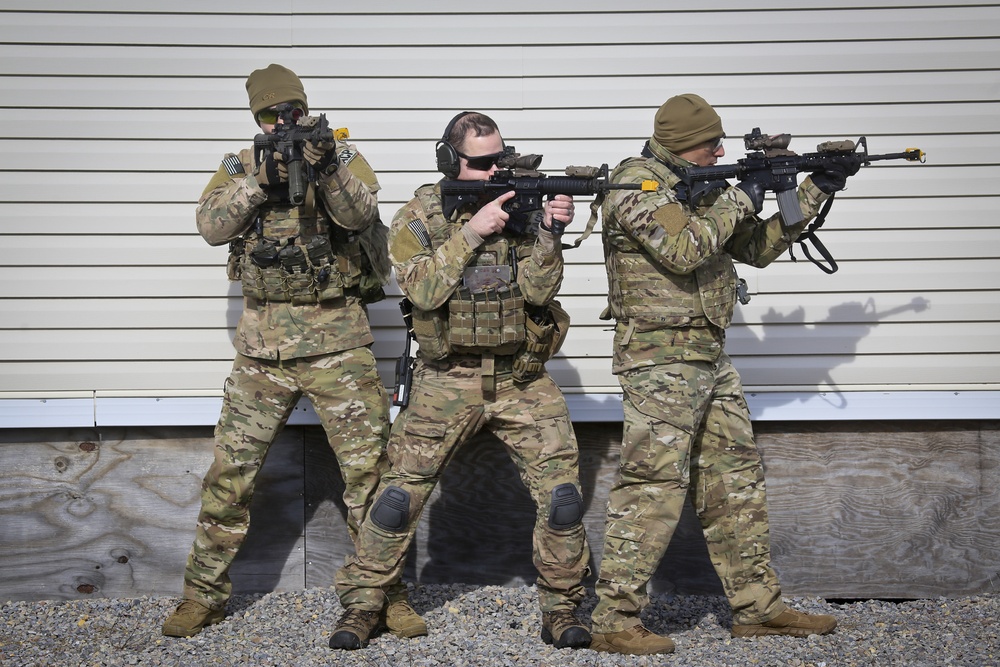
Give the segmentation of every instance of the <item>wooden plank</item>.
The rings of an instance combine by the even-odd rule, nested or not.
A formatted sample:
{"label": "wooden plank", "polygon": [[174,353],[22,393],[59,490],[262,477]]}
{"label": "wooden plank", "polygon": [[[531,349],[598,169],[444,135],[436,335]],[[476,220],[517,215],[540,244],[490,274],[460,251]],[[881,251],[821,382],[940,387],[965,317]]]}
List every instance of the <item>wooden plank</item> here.
{"label": "wooden plank", "polygon": [[758,423],[755,427],[766,466],[773,555],[786,594],[807,594],[828,597],[872,597],[905,598],[962,595],[969,591],[988,591],[1000,563],[998,472],[1000,441],[996,424],[866,422],[863,427],[849,423],[816,424]]}
{"label": "wooden plank", "polygon": [[[997,422],[834,422],[830,423],[755,422],[756,437],[766,466],[773,561],[786,595],[901,598],[988,594],[1000,562],[1000,472]],[[6,575],[0,585],[4,599],[36,600],[178,594],[198,508],[200,480],[212,452],[210,427],[149,429],[82,429],[7,430],[0,433],[3,534],[0,562]],[[483,585],[530,585],[536,576],[531,563],[531,531],[535,510],[499,440],[485,432],[458,450],[424,512],[405,576],[421,584],[462,582]],[[333,574],[352,550],[344,525],[340,477],[320,426],[286,428],[262,472],[253,504],[251,534],[233,570],[234,588],[244,593],[331,585]],[[592,423],[577,432],[588,544],[597,570],[603,537],[607,493],[616,473],[621,423]],[[665,557],[649,586],[652,593],[722,595],[696,519],[688,506]]]}
{"label": "wooden plank", "polygon": [[[212,460],[212,428],[174,429],[168,436],[154,430],[107,429],[61,432],[52,440],[51,430],[0,430],[1,514],[4,530],[0,535],[5,575],[0,583],[0,595],[7,599],[61,599],[132,596],[140,590],[150,594],[179,594],[200,503],[201,478]],[[288,456],[295,448],[295,436],[289,433],[278,444],[260,476],[259,491],[252,506],[255,521],[248,536],[246,554],[242,554],[232,569],[236,591],[302,588],[302,512],[297,483],[291,489],[287,478],[301,476],[301,457]]]}

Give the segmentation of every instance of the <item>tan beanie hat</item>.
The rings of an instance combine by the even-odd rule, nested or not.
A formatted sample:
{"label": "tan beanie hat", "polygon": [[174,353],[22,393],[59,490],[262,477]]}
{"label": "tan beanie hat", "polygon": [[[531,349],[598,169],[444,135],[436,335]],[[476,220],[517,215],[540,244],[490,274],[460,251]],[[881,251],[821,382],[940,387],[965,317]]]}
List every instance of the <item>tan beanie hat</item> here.
{"label": "tan beanie hat", "polygon": [[688,93],[672,97],[661,106],[654,117],[653,139],[673,154],[679,154],[702,143],[724,136],[721,118],[713,108],[701,97],[695,94]]}
{"label": "tan beanie hat", "polygon": [[[253,71],[247,79],[246,84],[250,108],[255,117],[261,111],[275,105],[287,102],[300,101],[304,106],[307,102],[305,91],[300,79],[294,72],[278,64],[271,64],[266,68]],[[308,113],[308,108],[303,109]]]}

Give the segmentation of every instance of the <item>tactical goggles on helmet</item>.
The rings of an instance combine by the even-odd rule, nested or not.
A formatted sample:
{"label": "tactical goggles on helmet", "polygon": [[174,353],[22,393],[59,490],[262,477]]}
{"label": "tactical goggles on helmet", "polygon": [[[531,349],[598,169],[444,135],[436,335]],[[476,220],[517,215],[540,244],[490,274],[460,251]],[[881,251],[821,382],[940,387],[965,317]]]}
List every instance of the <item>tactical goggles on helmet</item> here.
{"label": "tactical goggles on helmet", "polygon": [[277,105],[272,108],[262,110],[258,113],[256,118],[259,123],[266,124],[276,124],[279,118],[284,114],[290,114],[292,120],[296,121],[303,116],[305,112],[300,103],[287,103]]}
{"label": "tactical goggles on helmet", "polygon": [[466,160],[469,168],[473,170],[483,171],[487,171],[495,165],[499,159],[506,155],[506,151],[502,151],[496,153],[478,156],[470,156],[459,152],[458,155]]}

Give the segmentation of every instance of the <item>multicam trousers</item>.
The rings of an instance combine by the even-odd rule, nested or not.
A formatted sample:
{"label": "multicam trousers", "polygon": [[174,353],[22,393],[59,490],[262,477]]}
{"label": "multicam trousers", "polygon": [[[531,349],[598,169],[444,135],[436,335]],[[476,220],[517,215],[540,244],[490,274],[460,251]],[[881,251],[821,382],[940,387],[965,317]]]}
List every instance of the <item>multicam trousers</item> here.
{"label": "multicam trousers", "polygon": [[624,392],[624,431],[618,478],[610,489],[604,549],[596,589],[598,603],[592,615],[594,633],[616,632],[638,624],[640,611],[648,604],[647,585],[664,554],[680,518],[686,494],[690,495],[704,531],[712,563],[733,609],[735,623],[748,624],[768,621],[784,611],[778,579],[771,567],[767,508],[763,472],[739,376],[725,353],[717,362],[688,362],[629,370],[618,377]]}
{"label": "multicam trousers", "polygon": [[344,606],[377,611],[383,605],[385,587],[400,576],[423,509],[442,472],[457,449],[485,427],[502,440],[537,508],[533,536],[533,562],[538,572],[537,585],[541,610],[574,609],[586,593],[580,581],[587,575],[589,555],[582,522],[561,530],[550,527],[549,518],[553,489],[569,483],[579,493],[578,450],[566,403],[559,388],[546,373],[530,383],[518,384],[498,378],[494,400],[484,400],[479,360],[449,363],[417,362],[409,404],[394,421],[388,447],[390,470],[382,476],[378,498],[399,488],[409,494],[409,506],[404,527],[396,531],[384,529],[372,521],[379,499],[363,523],[356,546],[357,557],[350,557],[336,576],[336,589]]}
{"label": "multicam trousers", "polygon": [[303,394],[311,400],[337,458],[345,486],[343,498],[348,510],[347,524],[353,541],[386,464],[385,445],[389,433],[388,400],[370,349],[362,347],[335,354],[275,362],[237,355],[226,385],[222,413],[215,430],[215,458],[203,481],[202,502],[193,545],[185,569],[184,597],[220,609],[231,595],[230,567],[246,536],[250,521],[249,510],[256,477],[264,462],[269,448]]}

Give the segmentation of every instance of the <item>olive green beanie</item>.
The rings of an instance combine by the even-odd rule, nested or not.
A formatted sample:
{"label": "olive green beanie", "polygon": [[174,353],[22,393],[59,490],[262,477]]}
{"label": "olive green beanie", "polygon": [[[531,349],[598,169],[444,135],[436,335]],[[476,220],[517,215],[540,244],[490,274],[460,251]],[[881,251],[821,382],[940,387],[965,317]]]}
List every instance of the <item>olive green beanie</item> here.
{"label": "olive green beanie", "polygon": [[[304,106],[307,102],[305,91],[300,79],[294,72],[278,64],[271,64],[266,68],[253,71],[247,79],[246,84],[250,108],[255,118],[259,112],[272,106],[286,102],[301,101]],[[303,109],[308,113],[308,108]]]}
{"label": "olive green beanie", "polygon": [[702,143],[724,136],[721,118],[711,106],[701,97],[695,94],[688,93],[672,97],[661,106],[654,117],[653,139],[671,153],[680,154]]}

